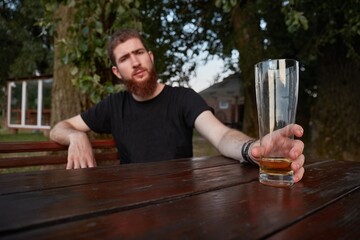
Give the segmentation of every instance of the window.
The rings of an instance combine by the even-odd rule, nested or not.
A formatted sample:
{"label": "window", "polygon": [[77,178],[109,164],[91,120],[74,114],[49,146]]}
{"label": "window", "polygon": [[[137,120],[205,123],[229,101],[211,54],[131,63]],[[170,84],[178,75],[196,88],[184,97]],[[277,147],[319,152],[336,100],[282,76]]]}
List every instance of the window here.
{"label": "window", "polygon": [[44,78],[40,79],[19,81],[9,81],[7,87],[7,119],[8,127],[13,128],[44,129],[50,129],[50,119],[51,97],[51,92],[52,78]]}
{"label": "window", "polygon": [[219,108],[222,109],[228,109],[229,107],[229,102],[227,101],[219,101]]}

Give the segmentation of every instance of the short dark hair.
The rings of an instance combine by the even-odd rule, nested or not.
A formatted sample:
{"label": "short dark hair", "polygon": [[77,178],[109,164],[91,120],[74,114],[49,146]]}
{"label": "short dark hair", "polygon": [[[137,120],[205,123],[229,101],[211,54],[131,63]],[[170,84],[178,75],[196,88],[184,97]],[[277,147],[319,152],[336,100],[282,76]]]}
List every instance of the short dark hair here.
{"label": "short dark hair", "polygon": [[121,29],[112,34],[112,35],[108,43],[108,54],[110,59],[113,66],[116,66],[116,61],[113,50],[120,44],[123,43],[132,38],[136,38],[140,40],[146,49],[147,49],[143,38],[139,32],[140,31],[138,31],[134,29]]}

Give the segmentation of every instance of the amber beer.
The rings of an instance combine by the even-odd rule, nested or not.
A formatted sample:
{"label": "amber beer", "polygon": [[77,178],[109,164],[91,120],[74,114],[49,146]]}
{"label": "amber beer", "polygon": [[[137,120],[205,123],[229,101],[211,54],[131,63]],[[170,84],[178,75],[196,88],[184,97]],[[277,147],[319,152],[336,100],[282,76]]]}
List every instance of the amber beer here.
{"label": "amber beer", "polygon": [[[269,176],[278,176],[276,177],[282,176],[285,178],[292,178],[293,172],[291,168],[291,160],[287,159],[288,158],[276,157],[263,157],[260,161],[260,182],[270,185],[272,185],[271,183],[271,179],[269,179]],[[287,182],[284,186],[288,186],[292,184]],[[264,177],[261,175],[265,176],[266,182],[263,182]],[[277,182],[276,186],[280,185]]]}

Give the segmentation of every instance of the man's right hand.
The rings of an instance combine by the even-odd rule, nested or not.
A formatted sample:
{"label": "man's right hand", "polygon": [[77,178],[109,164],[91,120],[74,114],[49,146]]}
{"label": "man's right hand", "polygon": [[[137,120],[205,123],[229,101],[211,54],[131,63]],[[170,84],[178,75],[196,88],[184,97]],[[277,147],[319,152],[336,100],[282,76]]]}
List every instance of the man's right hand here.
{"label": "man's right hand", "polygon": [[71,134],[69,147],[68,148],[68,159],[66,169],[72,169],[97,167],[93,152],[91,144],[86,134],[87,133],[79,132],[81,133]]}
{"label": "man's right hand", "polygon": [[96,163],[93,152],[91,144],[86,133],[90,130],[79,114],[77,116],[67,119],[56,124],[50,132],[50,136],[51,140],[55,141],[63,145],[68,145],[68,160],[67,164],[66,169],[74,169],[92,167],[96,167]]}

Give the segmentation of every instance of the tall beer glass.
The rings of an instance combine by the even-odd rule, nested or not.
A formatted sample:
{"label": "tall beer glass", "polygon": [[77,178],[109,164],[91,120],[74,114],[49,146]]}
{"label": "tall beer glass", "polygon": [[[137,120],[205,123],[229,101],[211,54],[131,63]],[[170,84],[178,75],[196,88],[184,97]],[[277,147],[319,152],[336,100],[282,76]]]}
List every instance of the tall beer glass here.
{"label": "tall beer glass", "polygon": [[288,128],[281,129],[288,125],[295,123],[296,112],[298,97],[299,71],[298,62],[290,59],[276,59],[274,60],[268,60],[260,62],[255,65],[256,96],[258,115],[260,146],[271,146],[265,156],[261,156],[260,163],[259,181],[267,185],[284,187],[294,185],[293,172],[291,168],[291,159],[286,155],[286,151],[282,151],[283,143],[279,135],[277,130],[282,129],[284,131]]}

